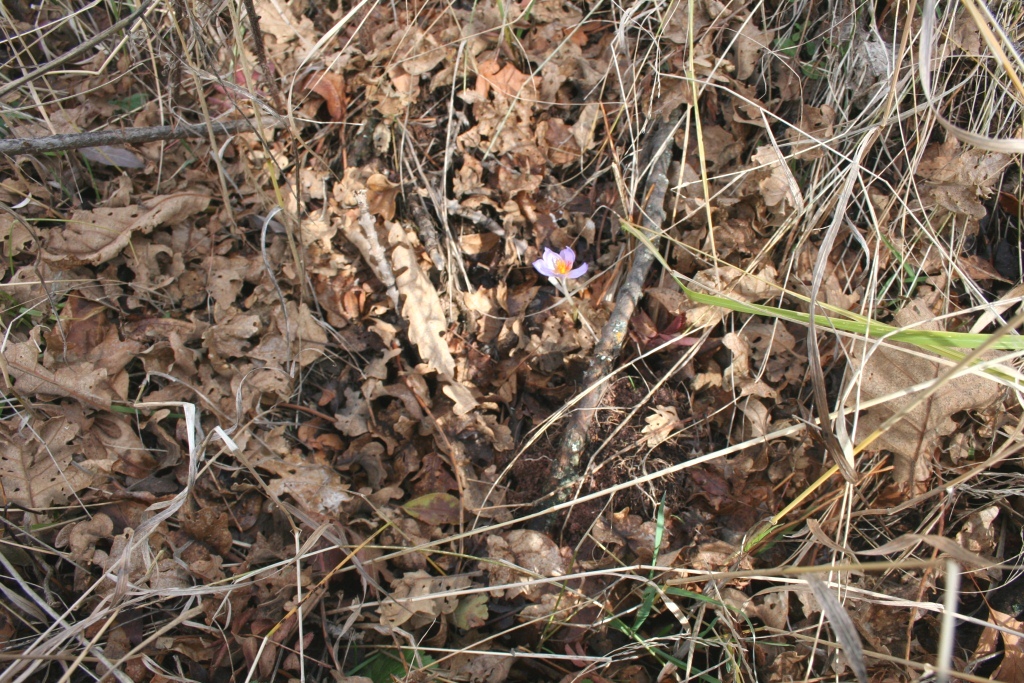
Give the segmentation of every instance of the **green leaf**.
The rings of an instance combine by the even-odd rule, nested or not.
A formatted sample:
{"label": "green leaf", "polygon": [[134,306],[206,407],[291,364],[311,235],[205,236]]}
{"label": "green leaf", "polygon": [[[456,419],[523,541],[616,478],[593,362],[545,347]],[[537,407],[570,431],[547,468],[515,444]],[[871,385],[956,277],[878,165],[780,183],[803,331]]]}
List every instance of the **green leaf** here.
{"label": "green leaf", "polygon": [[360,665],[352,669],[348,674],[353,675],[358,673],[369,678],[375,683],[393,683],[397,680],[403,680],[406,676],[409,669],[414,667],[433,668],[436,660],[429,655],[421,654],[417,659],[414,650],[404,647],[399,654],[399,650],[391,649],[376,652]]}
{"label": "green leaf", "polygon": [[108,102],[124,112],[131,112],[141,108],[146,104],[148,99],[146,93],[136,93],[124,98],[118,98],[112,99]]}
{"label": "green leaf", "polygon": [[487,621],[489,615],[487,605],[489,599],[487,595],[482,593],[467,596],[461,599],[452,616],[452,621],[455,626],[463,630],[468,630],[482,627]]}
{"label": "green leaf", "polygon": [[638,608],[636,618],[632,630],[633,633],[637,633],[649,616],[652,610],[654,601],[658,594],[657,588],[652,584],[648,584],[644,591],[642,602]]}
{"label": "green leaf", "polygon": [[430,493],[412,500],[402,506],[403,510],[412,517],[425,523],[433,525],[455,524],[459,523],[461,516],[461,505],[458,499],[448,493]]}

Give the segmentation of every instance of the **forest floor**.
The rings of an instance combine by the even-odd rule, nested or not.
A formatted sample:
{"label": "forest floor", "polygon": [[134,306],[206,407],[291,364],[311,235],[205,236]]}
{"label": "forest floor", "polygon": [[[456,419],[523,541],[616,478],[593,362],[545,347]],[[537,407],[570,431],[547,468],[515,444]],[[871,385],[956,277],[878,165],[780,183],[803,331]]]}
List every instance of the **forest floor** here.
{"label": "forest floor", "polygon": [[289,1],[8,2],[2,5],[0,92],[0,386],[0,680],[21,682],[418,681],[634,683],[820,680],[905,681],[925,677],[1024,682],[1024,469],[1022,237],[1020,5],[904,3],[540,0]]}

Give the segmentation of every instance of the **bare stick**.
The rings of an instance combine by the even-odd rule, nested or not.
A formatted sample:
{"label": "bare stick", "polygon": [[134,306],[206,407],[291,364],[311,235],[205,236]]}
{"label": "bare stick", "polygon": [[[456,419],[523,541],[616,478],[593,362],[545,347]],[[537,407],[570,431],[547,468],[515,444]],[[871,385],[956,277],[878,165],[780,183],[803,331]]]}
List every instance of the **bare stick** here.
{"label": "bare stick", "polygon": [[[655,253],[638,244],[633,263],[618,294],[615,307],[596,345],[582,384],[585,387],[594,387],[576,405],[561,441],[558,460],[554,469],[555,484],[558,488],[555,504],[564,503],[569,495],[569,484],[578,474],[581,457],[589,441],[588,434],[594,415],[602,400],[606,386],[601,380],[609,374],[621,351],[627,335],[627,326],[642,292],[642,286],[655,257]],[[660,241],[658,234],[665,219],[664,200],[668,183],[667,173],[672,154],[672,148],[668,137],[675,126],[671,123],[663,121],[653,133],[651,149],[656,154],[664,147],[654,163],[646,184],[646,198],[641,224],[652,232],[651,244],[656,250]]]}
{"label": "bare stick", "polygon": [[249,20],[254,42],[254,48],[259,66],[263,69],[266,80],[270,87],[275,106],[278,111],[283,111],[280,89],[275,74],[271,72],[265,49],[263,35],[259,22],[259,17],[255,8],[253,0],[243,0]]}
{"label": "bare stick", "polygon": [[[119,145],[138,144],[156,141],[205,137],[209,131],[208,124],[184,124],[173,126],[160,126],[56,135],[34,138],[13,138],[0,140],[0,154],[22,154],[37,155],[45,153],[108,145]],[[254,124],[246,119],[238,119],[220,123],[211,123],[214,135],[226,135],[248,130],[256,130]]]}

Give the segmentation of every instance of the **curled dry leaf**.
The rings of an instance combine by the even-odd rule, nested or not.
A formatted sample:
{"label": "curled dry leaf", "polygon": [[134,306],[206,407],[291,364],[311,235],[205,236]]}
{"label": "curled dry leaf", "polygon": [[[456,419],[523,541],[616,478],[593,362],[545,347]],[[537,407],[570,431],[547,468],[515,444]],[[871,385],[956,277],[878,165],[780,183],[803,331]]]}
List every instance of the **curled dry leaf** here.
{"label": "curled dry leaf", "polygon": [[59,533],[54,543],[57,548],[69,547],[72,561],[82,564],[91,563],[99,541],[111,539],[113,530],[113,523],[110,517],[103,513],[98,513],[90,519],[63,527]]}
{"label": "curled dry leaf", "polygon": [[317,72],[310,75],[306,82],[306,88],[322,97],[325,102],[332,120],[338,122],[345,120],[346,106],[346,87],[345,78],[340,74],[329,72]]}
{"label": "curled dry leaf", "polygon": [[655,407],[651,414],[645,418],[646,426],[641,430],[645,436],[645,442],[648,448],[654,448],[669,439],[673,430],[682,424],[674,406],[659,406]]}
{"label": "curled dry leaf", "polygon": [[367,193],[366,197],[369,212],[374,215],[383,217],[385,221],[392,221],[396,212],[396,199],[401,186],[392,182],[384,175],[376,172],[366,180]]}
{"label": "curled dry leaf", "polygon": [[[1024,632],[1024,621],[1018,620],[1015,616],[992,609],[988,623],[1006,630],[997,630],[989,627],[983,632],[975,652],[977,658],[1003,651],[1003,659],[996,671],[991,674],[991,680],[1002,681],[1009,683],[1024,683],[1024,639],[1017,634]],[[1000,648],[999,640],[1003,640]]]}
{"label": "curled dry leaf", "polygon": [[458,414],[464,414],[476,407],[477,403],[470,390],[455,379],[455,362],[444,336],[447,332],[448,324],[440,298],[430,280],[420,267],[417,256],[401,226],[394,223],[389,233],[389,241],[394,246],[391,256],[394,268],[396,285],[402,297],[401,314],[409,323],[408,337],[417,347],[423,360],[449,384],[443,390],[456,404]]}
{"label": "curled dry leaf", "polygon": [[115,257],[130,242],[133,232],[147,233],[157,226],[178,222],[207,208],[211,197],[200,193],[180,193],[155,198],[143,205],[128,207],[108,207],[75,211],[65,226],[49,230],[42,256],[45,260],[64,269],[86,264],[97,265]]}

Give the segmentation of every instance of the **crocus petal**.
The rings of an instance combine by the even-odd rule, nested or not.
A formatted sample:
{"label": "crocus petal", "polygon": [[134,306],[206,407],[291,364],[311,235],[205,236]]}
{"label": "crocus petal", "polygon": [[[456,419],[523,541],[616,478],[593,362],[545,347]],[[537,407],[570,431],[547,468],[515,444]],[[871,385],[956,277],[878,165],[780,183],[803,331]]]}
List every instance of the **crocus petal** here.
{"label": "crocus petal", "polygon": [[548,268],[554,273],[557,269],[558,261],[559,257],[557,253],[546,247],[542,259]]}
{"label": "crocus petal", "polygon": [[537,272],[546,277],[552,277],[555,273],[544,259],[539,259],[533,262],[533,266],[537,271]]}
{"label": "crocus petal", "polygon": [[580,277],[586,273],[588,269],[588,264],[584,262],[581,265],[574,269],[569,271],[564,277],[567,279],[575,279]]}
{"label": "crocus petal", "polygon": [[565,247],[559,254],[559,258],[563,261],[571,266],[575,261],[576,256],[574,250],[570,247]]}

